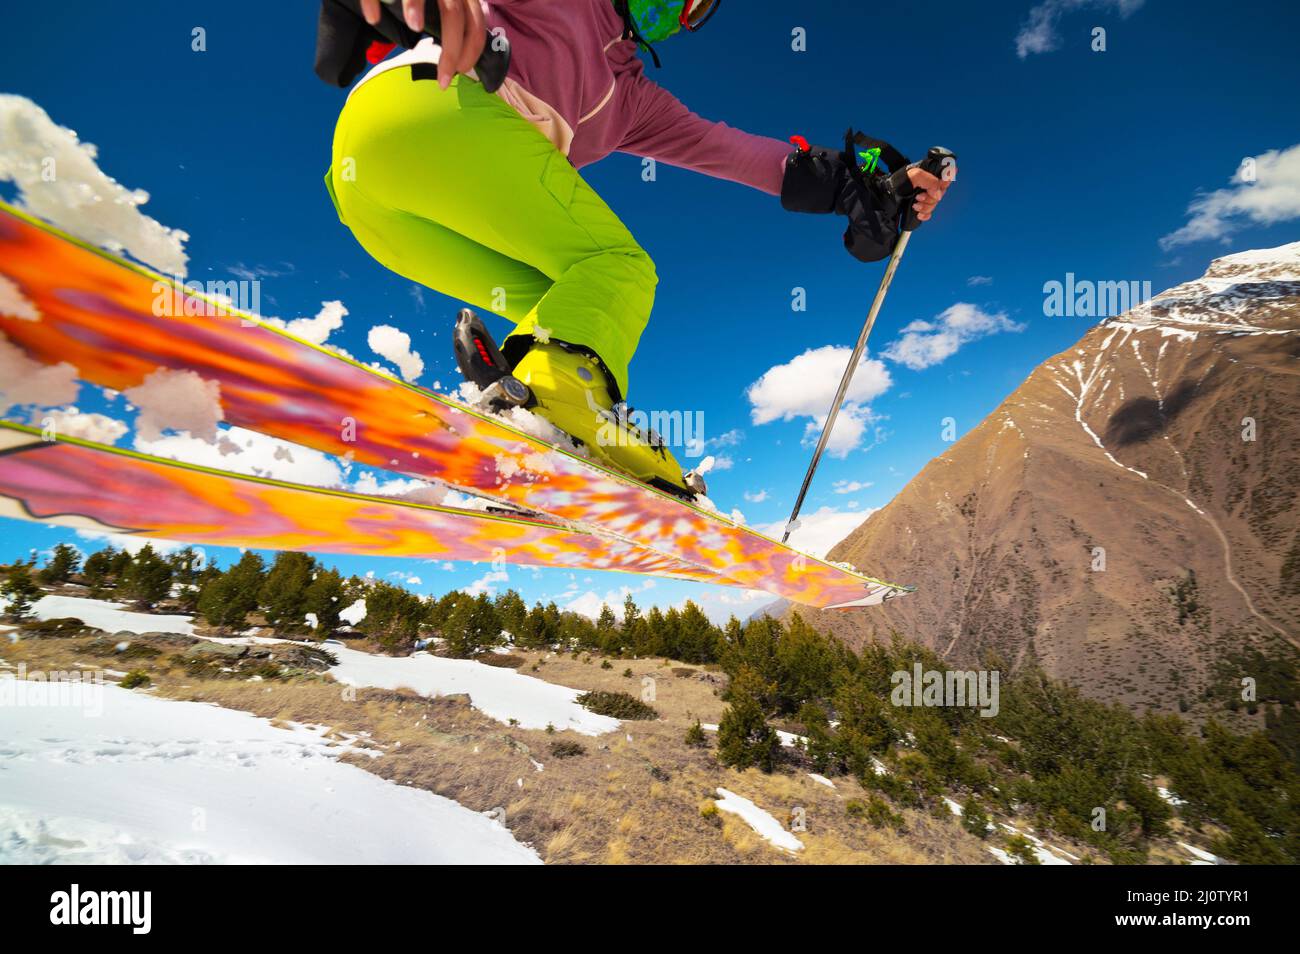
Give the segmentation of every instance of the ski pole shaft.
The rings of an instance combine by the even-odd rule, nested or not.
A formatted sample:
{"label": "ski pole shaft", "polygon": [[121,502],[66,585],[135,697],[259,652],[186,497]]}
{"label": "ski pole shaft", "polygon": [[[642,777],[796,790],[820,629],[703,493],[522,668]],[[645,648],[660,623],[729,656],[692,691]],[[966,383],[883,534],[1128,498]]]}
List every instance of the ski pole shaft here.
{"label": "ski pole shaft", "polygon": [[[794,528],[817,467],[826,447],[858,363],[863,355],[868,339],[912,232],[920,223],[910,201],[915,192],[912,188],[907,173],[907,166],[893,171],[889,177],[888,188],[896,194],[907,197],[907,209],[903,216],[900,233],[856,344],[839,385],[783,536],[782,543],[787,542]],[[929,150],[926,158],[915,165],[939,178],[952,175],[948,168],[955,162],[955,154],[945,148],[936,146]]]}
{"label": "ski pole shaft", "polygon": [[892,253],[861,332],[842,377],[812,458],[782,538],[782,544],[788,541],[822,455],[830,438],[836,419],[858,364],[864,352],[870,334],[910,237],[911,231],[902,231]]}

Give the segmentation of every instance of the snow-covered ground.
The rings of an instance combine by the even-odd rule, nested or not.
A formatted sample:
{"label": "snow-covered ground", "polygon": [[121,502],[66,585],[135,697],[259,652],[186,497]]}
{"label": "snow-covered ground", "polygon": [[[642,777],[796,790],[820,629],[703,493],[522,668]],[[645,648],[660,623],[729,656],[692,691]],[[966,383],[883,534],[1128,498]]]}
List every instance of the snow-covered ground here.
{"label": "snow-covered ground", "polygon": [[[514,719],[522,728],[545,729],[548,724],[559,730],[570,729],[589,736],[617,730],[620,721],[589,712],[575,702],[581,691],[557,685],[502,667],[494,667],[469,660],[446,659],[419,652],[409,657],[392,657],[367,654],[332,642],[328,648],[341,660],[331,671],[335,678],[348,685],[391,689],[406,687],[429,696],[468,693],[474,707],[505,724]],[[77,597],[49,595],[34,603],[33,614],[39,619],[74,617],[112,634],[120,631],[194,634],[191,615],[158,615],[123,610],[122,604]],[[276,643],[285,640],[247,636],[212,641]],[[364,600],[348,608],[364,618]]]}
{"label": "snow-covered ground", "polygon": [[121,609],[124,604],[86,598],[47,594],[33,604],[32,614],[39,620],[69,617],[79,618],[87,625],[101,629],[111,634],[121,631],[129,631],[135,633],[155,632],[193,635],[192,615],[157,615]]}
{"label": "snow-covered ground", "polygon": [[799,851],[804,847],[801,841],[782,826],[776,818],[750,801],[722,787],[718,787],[716,791],[720,798],[714,801],[718,809],[738,816],[743,820],[758,834],[776,847],[789,851]]}
{"label": "snow-covered ground", "polygon": [[278,728],[252,715],[203,704],[165,700],[107,685],[102,687],[102,713],[96,718],[84,707],[48,705],[47,685],[3,677],[7,704],[0,712],[0,863],[170,863],[174,862],[407,864],[412,863],[541,863],[538,856],[495,822],[446,798],[390,782],[336,759],[347,747],[328,744],[320,731],[306,727]]}
{"label": "snow-covered ground", "polygon": [[335,679],[349,685],[390,689],[406,687],[428,696],[468,693],[474,707],[490,717],[508,724],[514,718],[522,728],[543,729],[549,724],[560,730],[570,729],[586,735],[597,735],[616,730],[620,724],[618,720],[590,712],[575,702],[581,691],[546,682],[508,668],[489,666],[475,661],[443,658],[420,652],[407,657],[390,657],[371,654],[332,644],[329,648],[338,658],[340,664],[330,670]]}
{"label": "snow-covered ground", "polygon": [[1196,860],[1188,863],[1192,865],[1216,865],[1221,863],[1219,858],[1212,853],[1198,847],[1179,841],[1178,845],[1194,856]]}

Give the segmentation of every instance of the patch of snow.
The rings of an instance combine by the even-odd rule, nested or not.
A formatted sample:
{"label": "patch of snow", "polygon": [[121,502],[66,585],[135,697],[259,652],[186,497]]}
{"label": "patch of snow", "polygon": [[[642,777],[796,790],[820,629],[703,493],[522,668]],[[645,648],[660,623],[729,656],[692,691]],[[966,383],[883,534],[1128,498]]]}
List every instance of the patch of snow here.
{"label": "patch of snow", "polygon": [[406,687],[431,697],[462,693],[468,694],[474,707],[490,717],[504,723],[514,719],[525,729],[545,729],[549,723],[561,731],[567,729],[594,736],[615,730],[621,725],[618,720],[590,712],[576,703],[580,690],[553,684],[508,668],[490,666],[471,660],[441,658],[421,651],[407,657],[392,657],[369,654],[345,647],[330,647],[340,663],[330,670],[335,679],[349,685],[390,689]]}
{"label": "patch of snow", "polygon": [[[1032,834],[1027,832],[1021,832],[1010,824],[1002,823],[1002,827],[1013,834],[1019,834],[1031,843],[1033,853],[1041,865],[1070,865],[1070,861],[1053,852],[1043,841]],[[1063,854],[1069,854],[1060,849],[1056,849]]]}
{"label": "patch of snow", "polygon": [[833,789],[836,787],[833,781],[817,773],[807,773],[809,778],[818,783]]}
{"label": "patch of snow", "polygon": [[1205,850],[1180,841],[1177,844],[1199,860],[1192,864],[1219,864],[1220,860],[1217,856]]}
{"label": "patch of snow", "polygon": [[1162,786],[1157,786],[1156,789],[1158,796],[1169,804],[1176,807],[1188,804],[1187,801],[1180,798],[1170,790]]}
{"label": "patch of snow", "polygon": [[791,852],[802,850],[804,846],[794,835],[783,828],[776,818],[750,801],[720,786],[716,791],[721,797],[714,802],[718,809],[738,816],[763,838],[776,847]]}
{"label": "patch of snow", "polygon": [[34,604],[32,610],[37,619],[43,620],[66,617],[77,617],[88,625],[113,633],[127,631],[138,634],[148,632],[175,633],[185,635],[193,635],[192,615],[158,615],[121,609],[125,604],[70,596],[46,595]]}
{"label": "patch of snow", "polygon": [[393,783],[336,759],[348,748],[330,744],[310,727],[278,728],[250,714],[199,703],[172,701],[105,685],[102,715],[92,719],[79,707],[46,705],[36,698],[42,683],[14,680],[18,693],[33,704],[7,707],[0,812],[0,863],[255,863],[318,864],[541,863],[537,855],[498,824],[442,796]]}

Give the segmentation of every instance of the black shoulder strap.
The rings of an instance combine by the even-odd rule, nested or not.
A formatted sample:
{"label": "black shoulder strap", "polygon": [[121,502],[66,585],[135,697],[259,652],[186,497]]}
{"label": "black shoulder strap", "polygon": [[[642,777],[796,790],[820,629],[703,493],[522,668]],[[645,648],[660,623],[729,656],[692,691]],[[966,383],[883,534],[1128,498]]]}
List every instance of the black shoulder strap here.
{"label": "black shoulder strap", "polygon": [[322,0],[318,24],[315,64],[315,73],[325,82],[338,87],[348,87],[367,66],[366,52],[372,42],[377,41],[397,44],[408,49],[416,45],[422,36],[412,31],[392,12],[387,4],[381,5],[381,19],[377,25],[371,26],[363,17],[359,0]]}
{"label": "black shoulder strap", "polygon": [[651,44],[642,37],[630,13],[629,0],[613,0],[615,9],[622,19],[624,26],[624,38],[629,38],[635,40],[639,46],[644,47],[650,54],[656,68],[661,68],[660,58]]}

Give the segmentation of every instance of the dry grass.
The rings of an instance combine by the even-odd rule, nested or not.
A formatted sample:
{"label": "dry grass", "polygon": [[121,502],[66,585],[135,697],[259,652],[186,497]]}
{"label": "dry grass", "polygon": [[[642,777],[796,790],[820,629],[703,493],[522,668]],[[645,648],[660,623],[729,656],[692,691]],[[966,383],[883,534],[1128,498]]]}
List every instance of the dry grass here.
{"label": "dry grass", "polygon": [[[621,731],[595,737],[512,728],[490,719],[459,698],[428,699],[410,690],[347,689],[325,675],[261,682],[188,677],[172,650],[139,664],[153,678],[155,695],[209,702],[276,720],[330,726],[333,738],[383,754],[345,753],[340,758],[384,778],[444,795],[476,811],[503,810],[505,825],[550,863],[794,864],[799,863],[866,864],[988,863],[994,859],[953,820],[905,810],[906,831],[878,830],[845,814],[846,801],[866,796],[855,780],[837,778],[834,790],[811,780],[803,771],[765,775],[755,770],[740,773],[718,766],[710,749],[688,748],[683,735],[695,719],[716,724],[724,709],[717,675],[701,669],[655,660],[611,660],[612,668],[555,654],[525,653],[520,671],[573,688],[641,693],[646,676],[660,720],[624,723]],[[808,829],[797,834],[806,847],[796,854],[775,849],[736,816],[707,812],[719,786],[734,790],[785,823],[800,808]],[[73,669],[77,659],[95,667],[105,663],[84,653],[84,640],[29,639],[3,647],[5,661],[46,669]],[[565,738],[583,744],[586,754],[561,759],[550,756],[550,744]],[[538,773],[531,759],[545,765]]]}

